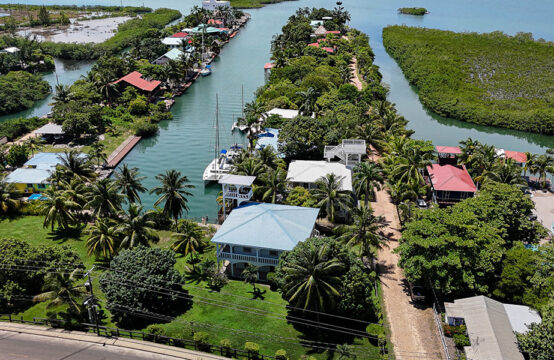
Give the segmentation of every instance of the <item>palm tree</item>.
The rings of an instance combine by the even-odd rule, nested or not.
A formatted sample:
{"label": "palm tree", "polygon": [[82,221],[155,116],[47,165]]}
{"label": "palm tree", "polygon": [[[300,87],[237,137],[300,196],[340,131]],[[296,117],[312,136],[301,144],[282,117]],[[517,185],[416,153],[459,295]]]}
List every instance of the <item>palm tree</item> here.
{"label": "palm tree", "polygon": [[105,152],[105,145],[101,143],[97,142],[96,142],[91,145],[91,148],[88,154],[91,159],[95,159],[97,160],[97,164],[99,167],[102,161],[102,163],[108,160]]}
{"label": "palm tree", "polygon": [[114,84],[114,79],[111,79],[107,73],[100,73],[96,72],[93,83],[97,90],[99,94],[100,94],[110,103],[112,98],[120,92],[117,90],[116,84]]}
{"label": "palm tree", "polygon": [[337,210],[347,210],[351,203],[351,194],[346,190],[341,190],[343,177],[337,177],[333,172],[324,177],[322,177],[315,182],[316,188],[312,192],[315,198],[320,201],[315,205],[321,208],[321,207],[325,207],[327,218],[333,223],[335,219],[335,214]]}
{"label": "palm tree", "polygon": [[174,219],[175,224],[184,211],[188,213],[189,209],[187,204],[188,200],[187,197],[193,195],[187,190],[195,187],[190,184],[186,176],[181,176],[181,172],[174,170],[169,170],[164,174],[159,174],[155,177],[161,182],[161,186],[154,187],[150,192],[160,196],[153,206],[157,206],[164,202],[163,211],[165,215]]}
{"label": "palm tree", "polygon": [[26,145],[29,150],[30,150],[32,156],[35,153],[33,152],[40,150],[42,147],[42,140],[38,137],[32,137],[28,140],[26,141]]}
{"label": "palm tree", "polygon": [[69,102],[70,96],[70,86],[62,84],[57,84],[55,87],[55,95],[53,95],[52,99],[57,103],[65,103]]}
{"label": "palm tree", "polygon": [[242,272],[241,274],[244,278],[244,282],[247,283],[251,284],[253,287],[253,292],[256,293],[258,289],[256,287],[256,282],[258,279],[258,268],[252,264],[248,264]]}
{"label": "palm tree", "polygon": [[[354,130],[353,137],[365,140],[368,147],[372,152],[372,148],[378,151],[382,151],[384,147],[384,141],[382,129],[374,125],[374,123],[369,122],[358,126]],[[370,153],[373,155],[373,152]]]}
{"label": "palm tree", "polygon": [[42,288],[44,292],[34,297],[32,301],[45,301],[50,300],[50,302],[47,306],[47,308],[68,304],[70,311],[77,314],[81,313],[83,301],[86,295],[86,291],[83,284],[76,285],[75,283],[82,275],[82,270],[78,268],[69,273],[69,274],[62,269],[56,272],[48,273],[45,277],[45,282]]}
{"label": "palm tree", "polygon": [[57,170],[60,171],[67,180],[70,181],[72,177],[77,176],[87,179],[93,175],[93,171],[87,158],[83,157],[78,151],[74,150],[64,151],[64,154],[57,156],[61,163],[57,166]]}
{"label": "palm tree", "polygon": [[49,226],[53,229],[56,224],[64,229],[66,229],[76,221],[72,211],[79,209],[79,205],[75,202],[67,199],[63,191],[57,189],[53,186],[52,186],[42,193],[45,199],[40,202],[42,213],[45,216],[43,224],[45,228]]}
{"label": "palm tree", "polygon": [[158,233],[152,228],[155,226],[155,222],[149,219],[149,213],[143,214],[143,207],[140,205],[135,203],[131,203],[127,212],[122,217],[122,222],[117,225],[115,232],[117,235],[121,236],[120,248],[131,249],[139,245],[148,246],[150,242],[158,242],[159,238]]}
{"label": "palm tree", "polygon": [[554,173],[554,158],[548,154],[543,154],[538,156],[534,162],[531,169],[532,172],[539,174],[539,178],[541,182],[543,188],[546,188],[546,177],[547,173]]}
{"label": "palm tree", "polygon": [[318,94],[317,90],[310,86],[306,91],[301,91],[296,93],[302,98],[302,102],[299,108],[300,113],[305,116],[311,116],[316,110],[316,102],[318,98],[319,94]]}
{"label": "palm tree", "polygon": [[98,218],[103,217],[108,217],[115,218],[121,209],[121,204],[123,200],[123,195],[118,192],[114,182],[107,178],[96,182],[92,185],[89,200],[85,206],[91,209],[93,216]]}
{"label": "palm tree", "polygon": [[359,198],[364,193],[364,203],[366,208],[368,207],[370,198],[373,198],[374,194],[374,189],[380,190],[382,185],[384,184],[384,179],[381,168],[378,164],[371,162],[364,162],[357,165],[354,169],[353,175],[354,179],[354,187]]}
{"label": "palm tree", "polygon": [[532,169],[536,160],[538,156],[537,154],[534,154],[530,152],[526,152],[525,154],[526,156],[526,161],[523,169],[524,171],[523,177],[524,175],[524,178],[527,174],[527,171],[531,171],[529,170]]}
{"label": "palm tree", "polygon": [[263,173],[264,167],[262,163],[259,159],[253,157],[249,157],[245,160],[237,163],[233,172],[238,175],[250,176],[254,176],[258,177]]}
{"label": "palm tree", "polygon": [[7,183],[2,179],[0,179],[0,213],[6,214],[18,208],[20,204],[19,200],[15,199],[16,190],[15,185],[11,183]]}
{"label": "palm tree", "polygon": [[462,153],[460,157],[462,162],[463,163],[467,165],[472,161],[474,155],[477,148],[481,146],[481,144],[478,140],[474,140],[470,138],[467,139],[460,142]]}
{"label": "palm tree", "polygon": [[283,161],[283,160],[278,158],[272,146],[266,146],[256,152],[256,158],[259,159],[263,166],[274,169],[279,166],[286,166]]}
{"label": "palm tree", "polygon": [[130,204],[136,202],[141,203],[139,192],[142,193],[148,190],[142,185],[141,181],[147,177],[138,177],[138,168],[129,168],[127,164],[124,164],[120,171],[115,173],[115,186],[119,192],[126,195]]}
{"label": "palm tree", "polygon": [[180,219],[176,227],[176,232],[172,236],[175,240],[173,247],[173,250],[186,256],[190,255],[193,259],[198,253],[205,245],[203,238],[204,234],[202,228],[193,221],[186,219]]}
{"label": "palm tree", "polygon": [[110,258],[117,252],[118,244],[118,239],[115,230],[114,221],[108,218],[100,218],[92,225],[90,227],[88,231],[89,237],[86,243],[89,256],[93,254],[97,256],[101,256],[105,258]]}
{"label": "palm tree", "polygon": [[512,185],[525,185],[526,181],[522,178],[521,173],[521,167],[516,164],[514,160],[509,158],[502,162],[497,162],[491,170],[486,170],[483,176],[486,180],[493,181],[507,184]]}
{"label": "palm tree", "polygon": [[262,200],[266,202],[268,198],[271,198],[271,203],[275,204],[277,195],[285,192],[288,181],[286,177],[286,173],[283,169],[279,168],[275,170],[270,168],[264,175],[262,180],[264,184],[262,188],[263,193]]}
{"label": "palm tree", "polygon": [[338,259],[330,257],[330,249],[325,245],[318,248],[311,244],[308,246],[302,247],[298,254],[297,262],[284,267],[285,274],[285,280],[284,293],[289,299],[289,303],[296,307],[323,312],[333,308],[337,298],[341,295],[337,289],[340,285],[339,272],[343,269],[343,265]]}
{"label": "palm tree", "polygon": [[387,238],[381,234],[381,230],[387,225],[383,217],[376,217],[371,209],[367,207],[362,207],[354,211],[352,224],[339,226],[335,231],[340,235],[337,239],[351,248],[357,248],[361,260],[365,257],[374,258],[374,250],[382,248],[386,243]]}
{"label": "palm tree", "polygon": [[59,190],[61,190],[65,198],[78,204],[79,208],[74,211],[77,212],[86,205],[89,189],[80,178],[74,178],[69,182],[63,181],[59,182]]}
{"label": "palm tree", "polygon": [[393,177],[398,181],[408,182],[412,179],[421,184],[425,182],[421,170],[431,163],[433,156],[432,150],[427,150],[417,146],[413,146],[407,148],[403,155],[398,157],[398,161],[392,171]]}

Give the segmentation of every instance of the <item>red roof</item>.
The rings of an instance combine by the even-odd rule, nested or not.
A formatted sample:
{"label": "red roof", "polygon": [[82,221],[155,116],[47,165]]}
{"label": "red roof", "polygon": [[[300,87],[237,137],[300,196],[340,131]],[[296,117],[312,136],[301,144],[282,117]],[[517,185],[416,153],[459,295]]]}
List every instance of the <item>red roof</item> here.
{"label": "red roof", "polygon": [[315,47],[319,47],[319,43],[315,42],[317,43],[311,43],[306,46]]}
{"label": "red roof", "polygon": [[462,152],[459,146],[436,146],[435,148],[438,153],[457,154],[461,154]]}
{"label": "red roof", "polygon": [[170,37],[175,38],[185,38],[189,36],[189,34],[184,32],[178,32],[174,34]]}
{"label": "red roof", "polygon": [[521,152],[505,150],[505,158],[509,158],[514,160],[515,162],[520,163],[524,163],[527,161],[527,157],[525,153]]}
{"label": "red roof", "polygon": [[339,31],[326,31],[326,34],[336,34],[340,35],[342,33]]}
{"label": "red roof", "polygon": [[272,69],[275,65],[272,63],[268,63],[270,62],[266,63],[264,66],[264,69]]}
{"label": "red roof", "polygon": [[328,52],[330,53],[334,53],[334,49],[330,47],[324,47],[321,49],[323,49]]}
{"label": "red roof", "polygon": [[434,190],[443,191],[471,192],[475,193],[477,189],[464,165],[458,166],[433,164],[426,167],[430,177],[430,179]]}
{"label": "red roof", "polygon": [[221,20],[209,19],[208,22],[208,24],[219,24],[217,25],[223,24],[223,21]]}
{"label": "red roof", "polygon": [[141,90],[145,91],[150,92],[157,88],[161,83],[160,81],[154,80],[149,81],[142,78],[142,74],[138,71],[134,71],[113,83],[117,84],[123,81]]}

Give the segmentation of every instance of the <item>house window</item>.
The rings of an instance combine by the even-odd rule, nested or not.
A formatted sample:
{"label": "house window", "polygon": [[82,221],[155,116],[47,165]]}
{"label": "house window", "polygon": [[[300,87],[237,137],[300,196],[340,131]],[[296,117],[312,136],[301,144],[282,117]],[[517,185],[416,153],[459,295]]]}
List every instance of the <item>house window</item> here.
{"label": "house window", "polygon": [[25,185],[29,188],[33,188],[33,184],[27,184]]}
{"label": "house window", "polygon": [[45,189],[46,185],[45,187],[45,184],[38,184],[38,189]]}
{"label": "house window", "polygon": [[252,251],[253,250],[249,247],[243,247],[243,252],[247,253],[251,253]]}
{"label": "house window", "polygon": [[270,250],[269,253],[270,256],[276,256],[278,255],[278,251],[274,250]]}

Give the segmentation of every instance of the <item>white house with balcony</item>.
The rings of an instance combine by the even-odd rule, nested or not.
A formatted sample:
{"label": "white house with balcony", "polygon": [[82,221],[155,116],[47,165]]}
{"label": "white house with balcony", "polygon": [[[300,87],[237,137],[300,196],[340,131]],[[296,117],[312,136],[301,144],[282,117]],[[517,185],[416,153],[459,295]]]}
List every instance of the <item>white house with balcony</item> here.
{"label": "white house with balcony", "polygon": [[280,255],[284,251],[290,251],[300,242],[315,235],[315,223],[320,209],[265,203],[246,203],[233,210],[211,240],[216,246],[217,260],[227,263],[227,272],[232,276],[240,276],[245,267],[250,263],[258,268],[260,280],[265,280],[268,272],[273,271],[278,264]]}
{"label": "white house with balcony", "polygon": [[352,171],[343,164],[338,162],[334,162],[306,160],[293,160],[289,165],[287,176],[289,180],[291,187],[301,186],[309,190],[316,188],[316,181],[321,178],[331,173],[337,176],[341,180],[340,189],[343,190],[352,191]]}
{"label": "white house with balcony", "polygon": [[338,145],[326,145],[324,149],[324,157],[328,162],[335,158],[339,158],[339,161],[347,166],[351,165],[355,165],[361,162],[362,156],[366,155],[366,144],[365,140],[355,139],[345,139]]}

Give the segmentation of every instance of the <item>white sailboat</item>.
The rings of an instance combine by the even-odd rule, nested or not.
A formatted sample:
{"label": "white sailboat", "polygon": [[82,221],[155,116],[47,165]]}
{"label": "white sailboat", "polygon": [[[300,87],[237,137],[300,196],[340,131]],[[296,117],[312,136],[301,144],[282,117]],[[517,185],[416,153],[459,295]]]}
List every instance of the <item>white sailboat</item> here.
{"label": "white sailboat", "polygon": [[203,67],[200,72],[200,75],[204,77],[211,75],[212,72],[211,67],[211,66],[205,63],[206,59],[205,58],[205,51],[204,38],[205,28],[204,26],[202,33],[202,61]]}
{"label": "white sailboat", "polygon": [[216,94],[216,110],[215,133],[215,137],[214,158],[205,169],[203,175],[203,180],[205,184],[211,182],[217,181],[232,170],[234,159],[239,155],[243,148],[241,144],[236,144],[230,147],[229,152],[225,149],[220,150],[219,137],[219,121],[218,102],[218,98]]}

